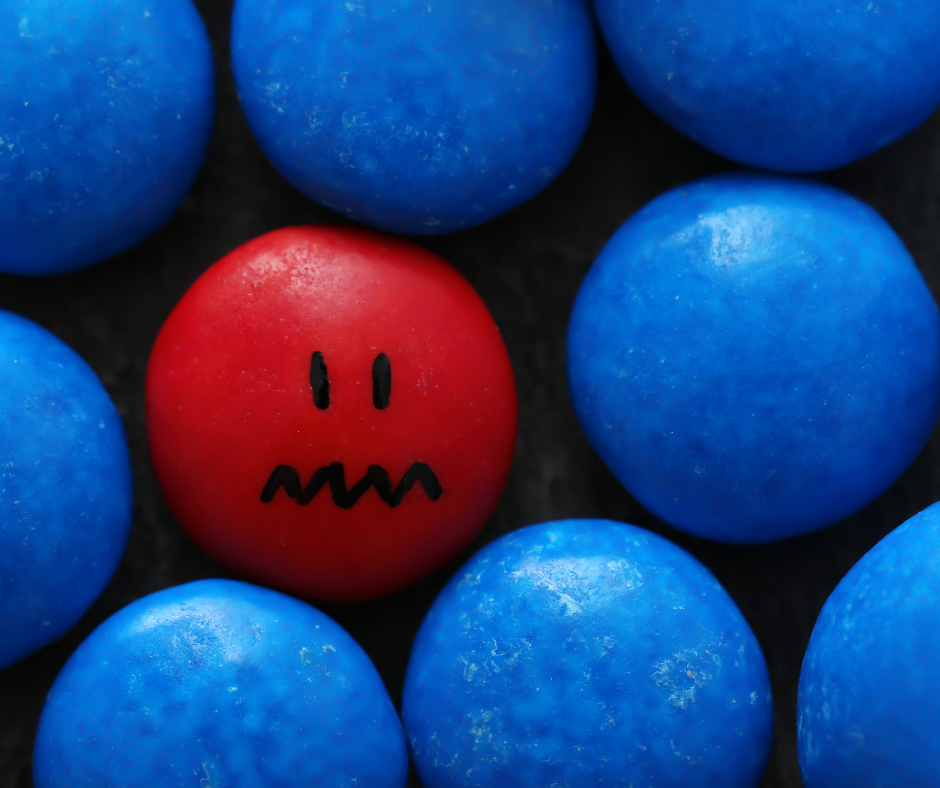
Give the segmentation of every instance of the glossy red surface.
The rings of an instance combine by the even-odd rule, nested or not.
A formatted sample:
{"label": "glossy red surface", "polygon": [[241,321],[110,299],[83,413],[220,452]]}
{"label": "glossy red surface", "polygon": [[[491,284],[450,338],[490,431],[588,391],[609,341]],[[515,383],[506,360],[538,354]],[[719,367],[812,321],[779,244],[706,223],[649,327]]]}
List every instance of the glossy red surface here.
{"label": "glossy red surface", "polygon": [[[146,409],[151,457],[161,488],[178,522],[208,554],[243,577],[307,598],[336,601],[362,600],[398,591],[445,563],[469,543],[493,513],[509,472],[517,431],[517,398],[509,358],[499,331],[482,300],[462,276],[436,255],[401,239],[355,228],[322,226],[281,229],[247,243],[212,266],[186,293],[161,329],[149,361],[146,384]],[[288,493],[289,484],[268,484],[279,465],[292,467],[303,489],[318,470],[341,462],[349,490],[376,465],[385,469],[393,489],[417,461],[426,464],[439,482],[441,493],[417,480],[393,507],[371,486],[347,509],[335,475],[307,502]],[[379,409],[373,401],[373,362],[381,352],[389,358],[392,384],[387,408]],[[311,371],[313,353],[321,353],[329,382],[329,404],[324,410],[315,403]]]}

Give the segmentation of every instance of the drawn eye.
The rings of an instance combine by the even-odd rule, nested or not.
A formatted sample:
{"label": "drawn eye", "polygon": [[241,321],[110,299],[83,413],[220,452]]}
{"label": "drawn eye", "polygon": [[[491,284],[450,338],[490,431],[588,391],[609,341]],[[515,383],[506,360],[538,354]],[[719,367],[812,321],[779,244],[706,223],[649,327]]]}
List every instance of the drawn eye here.
{"label": "drawn eye", "polygon": [[322,353],[317,351],[312,354],[310,372],[310,383],[313,394],[314,403],[318,409],[324,410],[328,408],[329,404],[329,383],[327,369]]}
{"label": "drawn eye", "polygon": [[375,407],[380,410],[388,407],[391,390],[391,374],[390,361],[388,357],[385,353],[380,353],[374,360],[372,371],[373,387],[373,402]]}

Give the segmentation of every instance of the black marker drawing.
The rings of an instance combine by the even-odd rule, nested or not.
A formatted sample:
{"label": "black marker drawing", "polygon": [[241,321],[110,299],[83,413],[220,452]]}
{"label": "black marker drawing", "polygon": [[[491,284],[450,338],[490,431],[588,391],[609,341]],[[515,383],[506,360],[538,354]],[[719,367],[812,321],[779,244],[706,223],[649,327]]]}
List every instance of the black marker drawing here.
{"label": "black marker drawing", "polygon": [[373,403],[376,408],[382,410],[388,407],[391,390],[391,372],[390,361],[388,357],[385,353],[379,353],[374,361],[372,370],[373,388]]}
{"label": "black marker drawing", "polygon": [[319,351],[312,353],[309,379],[313,394],[314,403],[318,409],[324,410],[328,408],[329,404],[329,383],[327,369],[322,353]]}
{"label": "black marker drawing", "polygon": [[[388,472],[380,465],[370,465],[366,473],[351,489],[347,489],[343,463],[334,462],[328,466],[322,466],[315,472],[305,487],[302,488],[298,471],[291,465],[278,465],[264,486],[260,498],[263,503],[271,502],[282,486],[288,496],[296,499],[299,505],[309,504],[324,485],[329,484],[334,504],[348,510],[373,486],[382,500],[392,508],[397,507],[416,481],[420,483],[431,501],[437,501],[443,491],[438,479],[425,462],[414,462],[396,487],[392,487]],[[383,352],[376,356],[372,367],[373,390],[373,405],[382,411],[388,407],[391,393],[391,367],[389,357]],[[309,378],[315,406],[322,411],[329,407],[329,382],[327,369],[322,352],[316,351],[312,354]]]}
{"label": "black marker drawing", "polygon": [[272,501],[279,488],[283,486],[286,494],[295,499],[300,506],[310,503],[323,486],[329,483],[334,503],[344,509],[350,509],[370,487],[374,486],[381,499],[393,508],[397,507],[416,480],[420,483],[431,501],[436,501],[443,491],[437,478],[428,465],[422,462],[414,462],[402,478],[398,485],[393,489],[389,475],[382,466],[370,465],[367,472],[351,489],[347,490],[343,463],[334,462],[328,466],[322,466],[315,472],[305,487],[301,487],[299,473],[294,467],[287,465],[278,465],[270,476],[261,493],[261,502],[266,503]]}

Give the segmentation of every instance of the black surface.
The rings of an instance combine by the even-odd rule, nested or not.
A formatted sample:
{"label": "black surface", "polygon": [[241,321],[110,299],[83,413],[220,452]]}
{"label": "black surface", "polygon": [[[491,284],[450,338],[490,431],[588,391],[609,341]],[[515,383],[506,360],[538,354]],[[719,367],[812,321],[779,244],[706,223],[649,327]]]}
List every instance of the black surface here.
{"label": "black surface", "polygon": [[[800,663],[818,611],[845,571],[887,532],[940,497],[937,432],[912,466],[890,490],[852,518],[818,533],[764,546],[727,546],[685,536],[647,514],[606,470],[581,433],[569,403],[562,360],[567,319],[579,283],[599,249],[620,224],[646,202],[672,186],[734,166],[696,146],[660,122],[634,98],[603,51],[598,99],[590,129],[573,163],[545,192],[512,213],[473,230],[418,241],[455,265],[480,292],[504,334],[514,366],[520,398],[520,432],[510,481],[495,516],[464,556],[408,590],[376,602],[323,608],[355,637],[374,660],[396,704],[400,696],[410,644],[425,610],[449,576],[471,552],[503,533],[535,522],[568,517],[605,517],[645,526],[676,541],[709,566],[739,605],[764,649],[773,687],[776,721],[774,748],[762,787],[800,787],[795,745],[795,704]],[[213,142],[202,172],[184,204],[164,228],[136,249],[85,271],[41,280],[0,275],[0,307],[27,316],[65,340],[94,367],[124,418],[132,455],[136,488],[135,518],[126,554],[109,588],[74,630],[62,640],[0,673],[0,788],[30,787],[32,740],[46,692],[66,658],[100,621],[143,594],[198,578],[230,575],[196,548],[175,523],[162,498],[149,463],[144,429],[143,381],[149,351],[163,320],[190,284],[219,257],[266,231],[295,224],[337,221],[335,216],[304,198],[276,174],[253,141],[240,110],[227,61],[230,1],[197,1],[212,38],[218,67],[218,106]],[[936,113],[922,128],[889,148],[861,162],[821,176],[871,204],[895,227],[937,296],[940,285],[940,113]]]}

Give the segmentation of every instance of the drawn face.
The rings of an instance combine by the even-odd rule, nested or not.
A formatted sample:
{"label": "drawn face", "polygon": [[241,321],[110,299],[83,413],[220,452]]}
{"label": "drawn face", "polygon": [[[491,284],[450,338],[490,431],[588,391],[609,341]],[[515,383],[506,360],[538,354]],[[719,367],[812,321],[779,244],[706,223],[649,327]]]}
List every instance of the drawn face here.
{"label": "drawn face", "polygon": [[[398,506],[415,481],[419,482],[431,500],[436,501],[442,493],[441,485],[428,464],[415,460],[397,485],[393,488],[388,472],[380,465],[370,465],[365,475],[348,490],[342,461],[320,467],[303,487],[297,470],[291,465],[277,465],[261,492],[261,502],[271,502],[281,486],[287,495],[302,505],[309,503],[328,482],[334,504],[345,509],[351,508],[371,486],[383,501],[393,508]],[[388,408],[391,389],[391,364],[386,354],[378,353],[372,368],[372,397],[374,406],[381,410]],[[310,380],[314,404],[323,411],[329,407],[329,377],[322,353],[316,350],[311,357]]]}
{"label": "drawn face", "polygon": [[508,355],[493,320],[472,287],[452,268],[429,252],[401,240],[358,229],[309,227],[280,230],[252,241],[221,260],[197,281],[167,320],[154,347],[147,375],[147,420],[153,464],[168,503],[184,529],[212,556],[242,576],[310,598],[351,601],[389,593],[410,584],[457,554],[490,518],[508,475],[516,433],[517,403]]}

